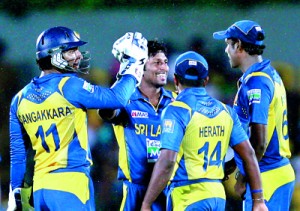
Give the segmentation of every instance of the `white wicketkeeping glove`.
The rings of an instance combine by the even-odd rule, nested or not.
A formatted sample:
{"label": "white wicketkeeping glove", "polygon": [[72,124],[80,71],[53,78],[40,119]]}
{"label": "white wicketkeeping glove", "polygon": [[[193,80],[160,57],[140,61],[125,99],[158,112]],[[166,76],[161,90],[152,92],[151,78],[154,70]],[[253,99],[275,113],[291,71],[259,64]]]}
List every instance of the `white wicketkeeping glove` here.
{"label": "white wicketkeeping glove", "polygon": [[133,33],[129,32],[123,36],[116,41],[113,45],[112,54],[117,58],[120,63],[120,68],[117,77],[121,77],[123,75],[129,74],[134,76],[138,80],[137,86],[140,84],[143,74],[145,64],[148,58],[148,53],[147,40],[143,37],[141,33],[137,32]]}
{"label": "white wicketkeeping glove", "polygon": [[29,201],[32,193],[32,188],[31,186],[27,188],[16,188],[12,191],[10,186],[9,198],[8,202],[8,206],[7,211],[23,210],[24,211],[32,211],[35,209],[30,205]]}
{"label": "white wicketkeeping glove", "polygon": [[234,157],[234,151],[229,145],[227,152],[225,156],[225,162],[227,162],[233,159]]}

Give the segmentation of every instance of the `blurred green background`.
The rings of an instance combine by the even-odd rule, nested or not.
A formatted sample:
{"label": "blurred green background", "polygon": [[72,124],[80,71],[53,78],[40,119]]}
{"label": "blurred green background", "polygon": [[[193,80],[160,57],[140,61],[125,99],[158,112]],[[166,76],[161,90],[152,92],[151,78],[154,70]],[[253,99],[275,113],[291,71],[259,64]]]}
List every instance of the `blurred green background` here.
{"label": "blurred green background", "polygon": [[[89,50],[92,55],[92,69],[89,76],[82,76],[93,83],[108,86],[114,81],[115,74],[118,69],[118,64],[111,54],[111,49],[113,42],[128,31],[140,31],[148,40],[157,39],[166,43],[169,50],[168,56],[170,68],[168,89],[174,89],[172,82],[172,77],[174,58],[183,51],[196,50],[207,58],[210,68],[210,83],[208,90],[212,95],[228,104],[232,103],[236,89],[236,81],[241,74],[239,70],[230,69],[224,49],[225,45],[223,41],[212,40],[212,32],[224,30],[236,21],[244,19],[254,20],[260,24],[266,33],[264,58],[270,59],[281,75],[286,86],[288,97],[289,126],[291,147],[293,154],[291,160],[296,171],[297,183],[291,210],[300,210],[300,122],[299,114],[300,92],[300,65],[298,48],[300,49],[299,35],[300,29],[300,0],[294,0],[253,1],[247,0],[177,0],[173,1],[153,0],[104,0],[100,1],[88,0],[66,0],[62,1],[46,0],[0,0],[0,90],[0,177],[1,181],[0,202],[0,210],[6,210],[9,181],[9,140],[8,123],[9,107],[12,96],[40,72],[35,63],[35,43],[38,36],[42,31],[54,26],[66,26],[80,33],[82,39],[89,42],[82,50]],[[116,180],[118,148],[110,125],[102,122],[92,109],[89,113],[89,128],[90,142],[94,160],[92,175],[95,182],[97,210],[118,210],[122,194],[121,183]],[[228,201],[227,210],[240,210],[241,202],[232,190],[234,181],[231,177],[225,184],[228,195]]]}

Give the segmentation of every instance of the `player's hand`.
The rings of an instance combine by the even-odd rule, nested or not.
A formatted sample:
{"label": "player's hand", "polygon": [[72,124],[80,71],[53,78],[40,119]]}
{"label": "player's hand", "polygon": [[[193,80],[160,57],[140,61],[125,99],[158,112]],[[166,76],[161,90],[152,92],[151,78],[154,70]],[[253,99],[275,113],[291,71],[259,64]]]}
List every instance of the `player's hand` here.
{"label": "player's hand", "polygon": [[127,61],[128,57],[131,57],[137,59],[144,58],[148,56],[147,40],[145,39],[141,33],[137,32],[133,33],[132,32],[128,32],[120,38],[114,42],[113,46],[112,53],[117,60],[122,63]]}
{"label": "player's hand", "polygon": [[113,45],[112,53],[120,62],[120,69],[116,77],[120,77],[124,75],[129,74],[134,76],[138,82],[138,85],[141,81],[142,77],[145,63],[148,58],[147,40],[143,37],[141,33],[137,32],[133,33],[130,31],[116,41]]}
{"label": "player's hand", "polygon": [[268,209],[265,203],[263,202],[265,201],[253,201],[253,206],[252,210],[255,211],[268,211]]}
{"label": "player's hand", "polygon": [[151,205],[143,202],[142,204],[141,211],[151,211],[152,209],[151,210]]}
{"label": "player's hand", "polygon": [[15,188],[12,192],[10,189],[8,205],[7,211],[29,211],[33,211],[34,209],[30,203],[30,199],[32,192],[32,187],[27,187],[29,188]]}

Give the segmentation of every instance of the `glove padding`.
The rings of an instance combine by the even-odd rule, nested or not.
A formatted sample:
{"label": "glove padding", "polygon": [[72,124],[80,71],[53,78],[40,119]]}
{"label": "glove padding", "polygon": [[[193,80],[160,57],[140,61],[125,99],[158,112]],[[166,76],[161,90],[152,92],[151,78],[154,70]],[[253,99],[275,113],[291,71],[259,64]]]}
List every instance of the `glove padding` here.
{"label": "glove padding", "polygon": [[32,186],[25,188],[16,188],[12,191],[10,186],[10,189],[9,198],[7,211],[34,211],[34,209],[30,203],[30,199],[32,194]]}
{"label": "glove padding", "polygon": [[133,33],[132,32],[128,32],[114,43],[113,46],[112,52],[115,58],[121,63],[119,71],[117,75],[118,80],[122,76],[128,74],[133,75],[136,79],[138,81],[137,85],[139,85],[141,81],[143,74],[144,67],[145,63],[148,58],[148,53],[147,40],[143,37],[141,33],[137,32]]}

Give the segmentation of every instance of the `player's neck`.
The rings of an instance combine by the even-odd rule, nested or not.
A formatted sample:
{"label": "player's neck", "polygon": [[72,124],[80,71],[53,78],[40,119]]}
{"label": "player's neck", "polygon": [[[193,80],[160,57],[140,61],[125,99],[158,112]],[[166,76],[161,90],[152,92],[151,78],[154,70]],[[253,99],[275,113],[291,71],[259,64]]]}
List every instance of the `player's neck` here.
{"label": "player's neck", "polygon": [[147,98],[150,102],[152,105],[156,107],[158,104],[160,99],[161,93],[161,87],[158,88],[153,86],[142,86],[142,84],[139,88],[139,89],[143,96]]}
{"label": "player's neck", "polygon": [[43,70],[41,73],[40,77],[42,77],[49,74],[54,73],[61,73],[61,72],[55,69],[51,69],[47,70]]}
{"label": "player's neck", "polygon": [[253,56],[248,56],[247,59],[244,60],[244,61],[240,67],[240,68],[244,74],[252,65],[254,65],[256,63],[260,63],[264,60],[263,59],[261,55],[255,55]]}
{"label": "player's neck", "polygon": [[160,97],[161,87],[154,86],[153,84],[145,83],[143,80],[142,82],[139,87],[139,88],[143,95],[144,95],[148,98],[156,97]]}

